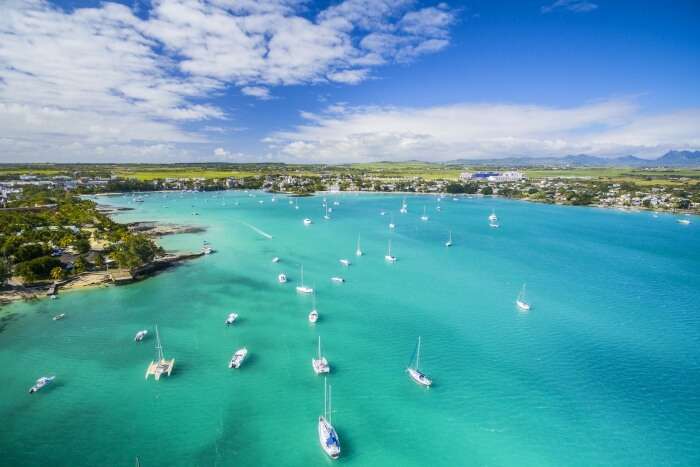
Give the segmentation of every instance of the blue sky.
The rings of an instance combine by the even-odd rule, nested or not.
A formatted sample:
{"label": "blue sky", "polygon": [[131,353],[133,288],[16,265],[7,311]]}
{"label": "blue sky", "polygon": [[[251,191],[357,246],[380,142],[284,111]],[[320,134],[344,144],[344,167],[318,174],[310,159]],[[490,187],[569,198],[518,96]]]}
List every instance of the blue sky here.
{"label": "blue sky", "polygon": [[386,160],[439,160],[576,154],[657,156],[670,149],[700,149],[700,5],[697,1],[525,0],[514,1],[424,2],[405,0],[354,0],[315,2],[299,0],[175,0],[103,2],[84,0],[4,0],[6,13],[0,18],[0,162],[41,161],[84,162],[284,161],[291,162],[344,162]]}

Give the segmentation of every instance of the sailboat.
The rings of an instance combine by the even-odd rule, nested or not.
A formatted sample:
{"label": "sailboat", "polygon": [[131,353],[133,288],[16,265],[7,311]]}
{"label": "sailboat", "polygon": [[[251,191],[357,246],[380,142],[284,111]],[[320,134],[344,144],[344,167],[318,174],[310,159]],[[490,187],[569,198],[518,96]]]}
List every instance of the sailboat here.
{"label": "sailboat", "polygon": [[421,372],[419,368],[420,358],[420,352],[421,338],[419,335],[416,353],[415,360],[410,363],[414,364],[409,366],[406,370],[411,378],[417,383],[424,386],[429,387],[432,385],[432,380],[428,376]]}
{"label": "sailboat", "polygon": [[313,295],[313,302],[312,309],[308,316],[308,319],[310,323],[314,324],[317,322],[319,315],[316,308],[315,292]]}
{"label": "sailboat", "polygon": [[530,304],[526,301],[525,294],[526,290],[526,286],[524,283],[521,291],[520,291],[516,300],[516,304],[519,309],[523,311],[529,311],[531,308]]}
{"label": "sailboat", "polygon": [[393,215],[393,212],[391,215],[391,219],[389,225],[389,229],[394,229],[395,227]]}
{"label": "sailboat", "polygon": [[328,362],[326,358],[322,356],[321,349],[321,339],[319,335],[318,342],[318,354],[316,359],[312,359],[312,367],[316,374],[326,373],[330,373],[330,367]]}
{"label": "sailboat", "polygon": [[407,206],[406,199],[404,196],[402,203],[402,205],[400,209],[400,213],[404,214],[407,213]]}
{"label": "sailboat", "polygon": [[155,325],[156,343],[156,351],[157,357],[156,361],[152,361],[148,366],[145,377],[147,379],[149,375],[153,375],[157,381],[164,374],[170,375],[174,367],[175,359],[166,360],[164,356],[164,352],[160,341],[158,327]]}
{"label": "sailboat", "polygon": [[426,208],[424,205],[424,210],[423,215],[419,218],[423,221],[428,221],[429,219],[429,218],[426,213]]}
{"label": "sailboat", "polygon": [[338,436],[334,428],[331,423],[332,410],[331,393],[331,387],[327,385],[327,381],[324,377],[324,414],[318,418],[318,433],[320,445],[326,454],[333,459],[339,458],[341,450]]}
{"label": "sailboat", "polygon": [[385,260],[392,263],[396,262],[397,258],[391,254],[391,239],[389,239],[388,245],[388,249],[387,253],[384,258],[385,258]]}
{"label": "sailboat", "polygon": [[328,205],[324,203],[325,209],[325,213],[323,217],[326,220],[330,220],[331,218],[329,214],[329,210]]}
{"label": "sailboat", "polygon": [[296,287],[296,291],[300,293],[306,294],[310,294],[314,292],[314,289],[310,287],[304,285],[304,279],[303,264],[301,267],[301,280],[300,285]]}
{"label": "sailboat", "polygon": [[452,240],[451,231],[449,231],[449,236],[448,240],[445,244],[446,247],[451,247],[453,243]]}
{"label": "sailboat", "polygon": [[488,220],[491,222],[497,222],[498,220],[498,219],[495,213],[495,210],[492,210],[492,213],[489,215]]}
{"label": "sailboat", "polygon": [[295,210],[298,210],[299,209],[298,200],[295,200]]}
{"label": "sailboat", "polygon": [[357,244],[356,247],[356,251],[355,253],[358,257],[363,255],[363,251],[361,250],[360,243],[360,235],[358,234]]}

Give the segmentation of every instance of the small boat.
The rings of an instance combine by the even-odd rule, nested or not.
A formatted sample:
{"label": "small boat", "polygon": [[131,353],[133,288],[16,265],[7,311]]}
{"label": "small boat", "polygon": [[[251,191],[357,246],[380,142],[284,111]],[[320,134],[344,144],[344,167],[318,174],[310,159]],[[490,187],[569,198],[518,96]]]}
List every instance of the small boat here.
{"label": "small boat", "polygon": [[294,203],[294,201],[290,199],[288,202],[289,205],[293,205]]}
{"label": "small boat", "polygon": [[314,292],[314,289],[308,286],[305,286],[304,283],[303,264],[301,267],[301,280],[300,285],[296,287],[296,291],[303,294],[310,294]]}
{"label": "small boat", "polygon": [[278,276],[278,282],[282,284],[286,283],[288,280],[286,274],[282,273],[281,272]]}
{"label": "small boat", "polygon": [[495,210],[492,210],[492,213],[489,215],[488,220],[491,222],[497,222],[498,220],[498,219],[495,213]]}
{"label": "small boat", "polygon": [[225,321],[226,326],[227,325],[231,325],[235,322],[238,317],[238,314],[236,313],[230,313]]}
{"label": "small boat", "polygon": [[331,281],[335,283],[344,283],[345,281],[345,279],[339,276],[333,276],[332,278],[331,276]]}
{"label": "small boat", "polygon": [[389,229],[394,229],[395,227],[394,221],[393,219],[393,215],[392,213],[391,218],[389,225]]}
{"label": "small boat", "polygon": [[307,226],[312,224],[313,222],[310,218],[306,218],[303,220],[303,224]]}
{"label": "small boat", "polygon": [[55,376],[45,376],[38,379],[37,378],[35,385],[34,385],[29,389],[29,393],[32,394],[40,390],[46,386],[52,383],[55,378]]}
{"label": "small boat", "polygon": [[295,200],[295,210],[298,210],[299,208],[298,204],[298,200]]}
{"label": "small boat", "polygon": [[50,298],[53,300],[55,300],[59,297],[55,294],[51,295],[50,294]]}
{"label": "small boat", "polygon": [[319,314],[316,308],[315,293],[313,296],[313,302],[312,309],[308,316],[308,318],[309,322],[313,324],[317,322],[319,315]]}
{"label": "small boat", "polygon": [[391,254],[391,240],[389,240],[388,245],[388,249],[387,253],[384,258],[385,258],[385,260],[392,263],[396,262],[397,258]]}
{"label": "small boat", "polygon": [[210,254],[214,251],[212,247],[208,245],[206,245],[202,248],[202,252],[204,255],[208,255]]}
{"label": "small boat", "polygon": [[325,206],[325,213],[323,217],[326,220],[330,220],[331,218],[329,214],[329,209],[326,203]]}
{"label": "small boat", "polygon": [[516,304],[519,309],[523,311],[528,311],[531,309],[531,305],[527,302],[525,297],[526,285],[524,284],[516,300]]}
{"label": "small boat", "polygon": [[148,333],[148,330],[141,330],[137,332],[134,338],[134,341],[137,342],[141,342],[145,338]]}
{"label": "small boat", "polygon": [[407,206],[406,199],[404,196],[400,210],[400,213],[404,214],[407,213]]}
{"label": "small boat", "polygon": [[381,216],[384,216],[386,213],[386,211],[382,210],[380,213]]}
{"label": "small boat", "polygon": [[65,317],[65,313],[62,313],[57,315],[52,318],[55,321],[61,320]]}
{"label": "small boat", "polygon": [[333,202],[334,207],[335,206],[339,206],[340,205],[339,200],[338,202],[337,200]]}
{"label": "small boat", "polygon": [[280,258],[279,257],[275,257],[272,259],[272,263],[278,263],[280,262]]}
{"label": "small boat", "polygon": [[327,385],[327,381],[324,379],[324,415],[318,417],[318,433],[320,445],[326,454],[333,459],[339,458],[341,450],[338,436],[331,422],[332,411],[331,394],[331,387]]}
{"label": "small boat", "polygon": [[339,259],[340,264],[347,267],[352,263],[347,259]]}
{"label": "small boat", "polygon": [[321,351],[321,339],[319,335],[318,342],[318,353],[317,358],[312,358],[312,367],[316,374],[329,373],[330,371],[330,367],[328,362],[326,358],[322,356]]}
{"label": "small boat", "polygon": [[426,212],[426,208],[424,205],[424,211],[422,216],[420,217],[421,221],[428,221],[429,219]]}
{"label": "small boat", "polygon": [[432,385],[432,380],[419,369],[420,357],[420,352],[421,338],[419,335],[416,351],[415,358],[406,370],[411,378],[417,383],[424,386],[429,387]]}
{"label": "small boat", "polygon": [[139,203],[143,203],[144,201],[144,199],[142,197],[138,197],[134,199],[134,202]]}
{"label": "small boat", "polygon": [[453,243],[452,240],[451,231],[449,231],[449,236],[448,240],[445,244],[446,247],[451,247]]}
{"label": "small boat", "polygon": [[356,251],[355,253],[358,257],[363,255],[363,251],[361,250],[360,243],[360,235],[358,234],[357,244],[356,247]]}
{"label": "small boat", "polygon": [[687,219],[678,219],[677,221],[678,223],[683,225],[687,225],[691,224],[691,221]]}
{"label": "small boat", "polygon": [[489,227],[494,228],[499,228],[500,226],[497,222],[493,221],[490,221],[489,223]]}
{"label": "small boat", "polygon": [[236,351],[233,355],[229,363],[229,368],[234,369],[239,369],[246,357],[248,352],[247,348],[244,347]]}

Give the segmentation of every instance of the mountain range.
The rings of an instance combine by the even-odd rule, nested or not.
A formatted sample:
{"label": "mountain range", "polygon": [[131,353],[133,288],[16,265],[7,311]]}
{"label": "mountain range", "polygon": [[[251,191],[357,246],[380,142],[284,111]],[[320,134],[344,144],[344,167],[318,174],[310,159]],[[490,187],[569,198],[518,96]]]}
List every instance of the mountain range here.
{"label": "mountain range", "polygon": [[503,166],[553,166],[592,167],[637,167],[646,168],[669,167],[700,167],[700,151],[683,151],[673,150],[655,159],[645,159],[630,155],[626,156],[607,158],[583,154],[560,157],[514,157],[499,159],[459,159],[449,162],[457,164]]}

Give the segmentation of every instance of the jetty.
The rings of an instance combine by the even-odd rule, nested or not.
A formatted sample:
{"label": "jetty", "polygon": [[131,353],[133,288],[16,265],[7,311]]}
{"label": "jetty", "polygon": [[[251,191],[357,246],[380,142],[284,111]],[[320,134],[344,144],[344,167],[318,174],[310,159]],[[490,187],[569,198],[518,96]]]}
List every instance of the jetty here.
{"label": "jetty", "polygon": [[156,350],[157,358],[148,365],[145,376],[146,380],[150,375],[154,376],[155,380],[159,380],[163,374],[171,375],[175,363],[175,359],[167,360],[165,359],[163,349],[160,340],[157,326],[155,327],[156,341]]}

